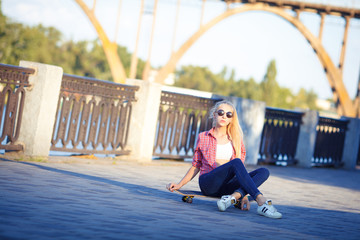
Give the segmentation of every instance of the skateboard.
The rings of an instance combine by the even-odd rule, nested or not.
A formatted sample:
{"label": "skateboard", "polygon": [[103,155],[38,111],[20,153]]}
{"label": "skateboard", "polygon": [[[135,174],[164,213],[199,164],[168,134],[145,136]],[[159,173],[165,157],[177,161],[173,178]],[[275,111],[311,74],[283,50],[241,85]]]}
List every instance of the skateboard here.
{"label": "skateboard", "polygon": [[[198,197],[210,198],[215,199],[220,199],[220,197],[213,197],[204,195],[201,191],[183,190],[175,190],[173,191],[183,196],[182,199],[182,201],[187,203],[191,203],[193,202],[193,198]],[[234,206],[237,208],[241,208],[241,202],[239,201],[237,201]],[[253,198],[250,196],[248,196],[248,200],[251,201],[253,201]]]}

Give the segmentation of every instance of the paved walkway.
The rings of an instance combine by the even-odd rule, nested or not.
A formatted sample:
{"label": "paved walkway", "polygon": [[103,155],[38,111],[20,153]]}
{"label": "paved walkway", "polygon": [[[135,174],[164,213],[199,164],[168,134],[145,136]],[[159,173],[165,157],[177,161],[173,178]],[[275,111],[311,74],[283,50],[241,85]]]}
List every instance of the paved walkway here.
{"label": "paved walkway", "polygon": [[[259,189],[272,200],[279,211],[283,213],[283,219],[277,220],[269,219],[256,214],[256,204],[252,203],[250,212],[244,212],[232,207],[225,212],[218,212],[214,199],[194,199],[193,204],[182,203],[180,195],[168,192],[165,188],[166,183],[180,180],[190,166],[189,163],[170,161],[155,161],[149,164],[143,164],[105,159],[101,160],[81,160],[73,158],[57,159],[53,158],[46,162],[17,162],[0,158],[0,239],[176,239],[335,239],[360,239],[360,170],[348,171],[337,169],[306,169],[269,166],[271,174],[269,180]],[[185,187],[197,190],[197,178]]]}

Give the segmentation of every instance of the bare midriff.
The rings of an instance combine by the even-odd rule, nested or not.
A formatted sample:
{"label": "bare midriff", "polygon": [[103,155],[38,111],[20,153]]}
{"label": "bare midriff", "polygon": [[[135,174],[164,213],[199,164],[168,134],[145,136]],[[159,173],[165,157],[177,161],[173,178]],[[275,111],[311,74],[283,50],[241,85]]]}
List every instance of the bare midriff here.
{"label": "bare midriff", "polygon": [[217,167],[218,167],[230,161],[228,160],[230,159],[216,159],[216,161]]}

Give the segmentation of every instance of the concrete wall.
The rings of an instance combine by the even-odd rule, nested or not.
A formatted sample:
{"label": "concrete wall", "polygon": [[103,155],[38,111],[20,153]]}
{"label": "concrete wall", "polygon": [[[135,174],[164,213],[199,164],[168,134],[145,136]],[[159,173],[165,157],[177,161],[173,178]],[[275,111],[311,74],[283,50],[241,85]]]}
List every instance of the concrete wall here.
{"label": "concrete wall", "polygon": [[123,156],[126,158],[133,159],[142,162],[148,162],[152,160],[153,149],[155,138],[161,95],[161,85],[159,84],[148,81],[137,80],[131,79],[127,79],[126,84],[139,86],[140,87],[136,94],[137,101],[133,104],[132,113],[130,121],[130,127],[127,146],[131,151],[130,156]]}
{"label": "concrete wall", "polygon": [[[161,95],[162,90],[202,97],[213,98],[224,98],[232,102],[235,106],[239,116],[239,121],[244,133],[244,142],[246,147],[247,153],[246,163],[250,165],[257,165],[258,157],[266,107],[264,102],[256,101],[234,97],[226,97],[212,94],[208,92],[165,86],[147,81],[128,79],[125,84],[141,86],[139,90],[136,94],[137,100],[133,104],[127,148],[131,151],[131,155],[125,157],[136,161],[147,162],[152,160],[153,149],[155,138]],[[25,101],[22,124],[19,137],[17,143],[24,144],[24,154],[28,156],[48,156],[50,149],[52,135],[63,72],[62,68],[45,64],[25,61],[21,61],[20,66],[28,68],[34,68],[36,71],[29,79],[32,86],[26,89]],[[298,166],[305,167],[311,167],[315,144],[316,136],[316,128],[319,118],[319,114],[315,111],[307,111],[302,120],[295,159],[299,160]],[[344,163],[344,168],[349,169],[355,169],[360,139],[360,119],[349,119],[348,129],[346,135],[342,162]]]}
{"label": "concrete wall", "polygon": [[55,66],[53,66],[34,62],[22,61],[20,63],[21,67],[31,68],[35,69],[35,73],[29,77],[29,81],[32,87],[25,88],[25,98],[22,122],[18,142],[24,145],[24,154],[31,157],[38,156],[44,157],[49,155],[56,112],[63,72],[62,68]]}
{"label": "concrete wall", "polygon": [[304,167],[307,168],[311,167],[312,159],[314,152],[315,148],[316,134],[316,127],[319,119],[319,115],[318,112],[314,111],[306,111],[302,119],[302,123],[300,127],[300,129],[297,146],[295,157],[299,162],[298,161],[298,166]]}
{"label": "concrete wall", "polygon": [[356,118],[347,118],[349,121],[344,144],[344,148],[343,152],[342,161],[344,164],[343,168],[348,169],[355,169],[356,167],[356,163],[359,149],[360,139],[360,119]]}

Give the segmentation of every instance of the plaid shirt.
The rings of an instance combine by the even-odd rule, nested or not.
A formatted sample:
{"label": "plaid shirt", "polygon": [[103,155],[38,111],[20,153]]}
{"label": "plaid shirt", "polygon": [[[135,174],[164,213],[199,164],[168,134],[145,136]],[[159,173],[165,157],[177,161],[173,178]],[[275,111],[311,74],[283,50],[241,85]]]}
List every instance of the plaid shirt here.
{"label": "plaid shirt", "polygon": [[[200,169],[200,176],[211,171],[217,167],[216,160],[216,151],[217,141],[213,134],[214,128],[211,129],[211,130],[200,133],[198,136],[197,142],[193,158],[192,165],[195,167]],[[240,159],[244,162],[245,161],[246,151],[243,142],[241,142],[241,155]],[[233,160],[236,156],[235,151],[233,146],[233,152],[232,156],[230,160]]]}

